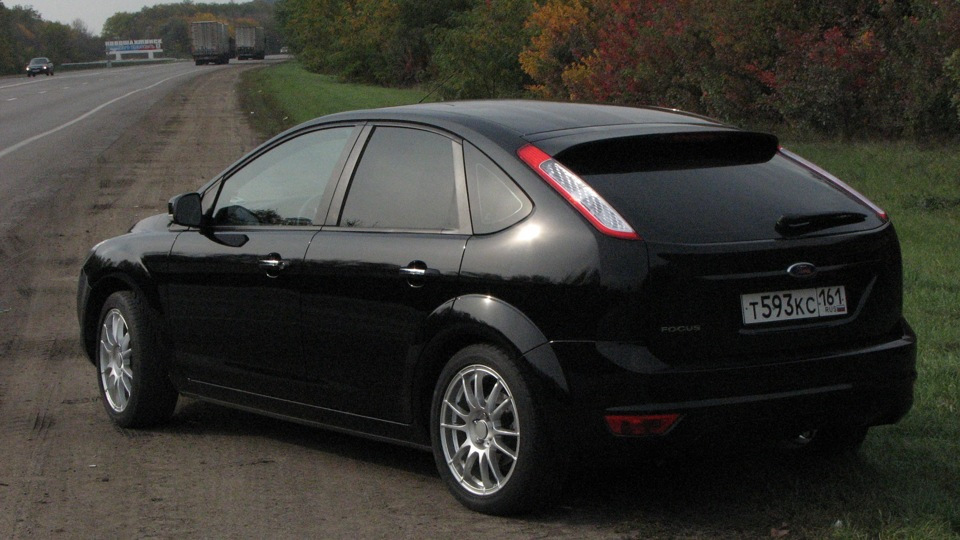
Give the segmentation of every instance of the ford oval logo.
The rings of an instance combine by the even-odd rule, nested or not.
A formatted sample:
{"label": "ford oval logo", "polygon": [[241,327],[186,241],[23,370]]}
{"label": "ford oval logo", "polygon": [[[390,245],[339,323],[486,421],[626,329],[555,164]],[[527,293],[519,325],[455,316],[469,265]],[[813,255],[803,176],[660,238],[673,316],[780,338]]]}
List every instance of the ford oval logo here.
{"label": "ford oval logo", "polygon": [[792,265],[787,269],[787,273],[792,276],[798,278],[808,278],[817,274],[817,267],[811,263],[801,262]]}

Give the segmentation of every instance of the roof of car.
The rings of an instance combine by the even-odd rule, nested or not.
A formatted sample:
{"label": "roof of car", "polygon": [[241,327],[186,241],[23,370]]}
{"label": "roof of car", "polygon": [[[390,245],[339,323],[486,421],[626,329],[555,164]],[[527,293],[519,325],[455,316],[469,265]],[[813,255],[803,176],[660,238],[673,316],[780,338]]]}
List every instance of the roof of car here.
{"label": "roof of car", "polygon": [[697,125],[722,126],[715,120],[674,110],[576,103],[570,103],[524,100],[480,100],[476,101],[459,101],[431,103],[340,113],[323,118],[324,121],[335,120],[382,120],[415,121],[458,124],[482,131],[507,130],[524,137],[548,133],[597,127],[657,125]]}

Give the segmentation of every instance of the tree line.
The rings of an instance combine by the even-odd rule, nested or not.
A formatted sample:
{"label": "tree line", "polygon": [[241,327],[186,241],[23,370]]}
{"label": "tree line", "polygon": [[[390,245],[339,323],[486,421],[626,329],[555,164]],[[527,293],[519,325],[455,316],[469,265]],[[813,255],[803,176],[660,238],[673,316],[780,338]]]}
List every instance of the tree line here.
{"label": "tree line", "polygon": [[31,58],[42,56],[49,58],[56,64],[105,60],[105,41],[136,39],[163,39],[164,54],[169,57],[189,58],[191,54],[189,26],[191,21],[218,20],[229,25],[232,31],[238,26],[264,26],[269,53],[278,51],[282,43],[273,14],[273,2],[269,0],[255,0],[243,3],[216,4],[210,3],[194,3],[189,1],[146,7],[135,13],[118,12],[106,20],[101,37],[92,35],[81,20],[77,19],[70,25],[43,20],[39,13],[29,7],[15,6],[8,9],[0,0],[0,74],[20,73]]}
{"label": "tree line", "polygon": [[534,96],[549,99],[677,107],[746,126],[780,126],[834,136],[924,137],[957,135],[960,128],[960,2],[952,0],[829,0],[814,2],[787,0],[367,0],[279,0],[275,6],[278,23],[303,64],[310,70],[334,74],[347,80],[397,86],[420,84],[449,99]]}
{"label": "tree line", "polygon": [[38,12],[29,7],[17,6],[8,9],[0,0],[0,74],[22,73],[31,58],[43,56],[51,58],[57,63],[76,62],[102,58],[104,53],[103,41],[99,37],[92,35],[82,21],[78,19],[69,25],[43,20]]}

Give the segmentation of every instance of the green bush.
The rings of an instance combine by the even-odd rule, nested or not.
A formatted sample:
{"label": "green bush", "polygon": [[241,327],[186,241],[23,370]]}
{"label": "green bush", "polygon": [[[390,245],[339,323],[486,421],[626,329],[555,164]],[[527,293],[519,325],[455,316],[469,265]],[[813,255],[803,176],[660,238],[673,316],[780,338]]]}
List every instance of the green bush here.
{"label": "green bush", "polygon": [[960,120],[960,49],[956,49],[953,53],[945,62],[945,69],[952,84],[949,91],[951,101],[957,113],[957,119]]}
{"label": "green bush", "polygon": [[532,82],[520,68],[518,53],[526,44],[527,40],[523,23],[533,10],[532,0],[501,0],[496,2],[478,2],[472,9],[457,14],[452,18],[450,27],[438,29],[434,37],[435,44],[432,59],[432,75],[440,96],[453,99],[515,97],[523,94],[525,86]]}

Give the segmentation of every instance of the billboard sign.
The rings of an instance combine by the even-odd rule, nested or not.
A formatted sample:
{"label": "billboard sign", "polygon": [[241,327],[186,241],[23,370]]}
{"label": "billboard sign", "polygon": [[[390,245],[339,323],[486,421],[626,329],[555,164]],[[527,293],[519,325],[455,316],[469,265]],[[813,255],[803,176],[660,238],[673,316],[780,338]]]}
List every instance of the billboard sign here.
{"label": "billboard sign", "polygon": [[123,59],[123,54],[146,53],[150,59],[154,59],[154,54],[162,52],[162,39],[139,39],[137,40],[127,40],[109,41],[105,42],[106,55],[113,55],[117,61]]}
{"label": "billboard sign", "polygon": [[153,51],[161,50],[162,39],[142,39],[140,40],[131,40],[109,41],[105,42],[106,50],[107,54],[113,54],[119,52],[130,52]]}

